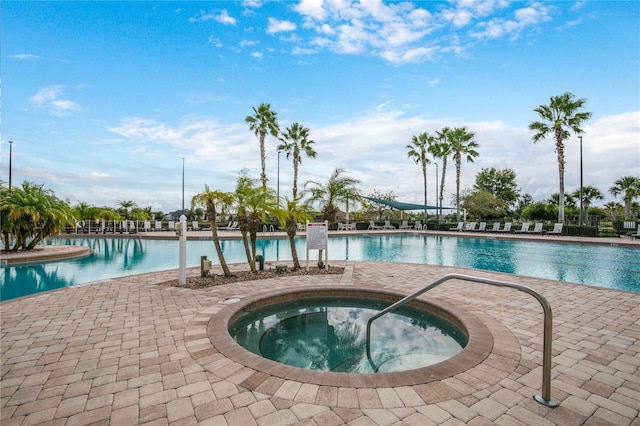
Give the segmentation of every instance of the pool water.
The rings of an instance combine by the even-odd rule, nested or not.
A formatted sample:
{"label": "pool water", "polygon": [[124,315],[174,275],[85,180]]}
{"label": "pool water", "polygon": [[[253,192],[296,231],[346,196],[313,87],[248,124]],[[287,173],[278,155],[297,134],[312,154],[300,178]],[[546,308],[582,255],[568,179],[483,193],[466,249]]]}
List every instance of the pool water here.
{"label": "pool water", "polygon": [[[634,247],[537,241],[510,240],[423,235],[382,235],[369,234],[358,236],[337,236],[328,238],[328,258],[361,261],[403,262],[440,265],[487,270],[567,282],[640,292],[640,248]],[[90,247],[94,254],[79,259],[15,266],[4,266],[0,271],[0,301],[63,287],[82,284],[127,275],[178,268],[178,241],[131,238],[69,238],[48,240],[45,244],[82,245]],[[288,239],[258,239],[257,250],[268,261],[289,261],[291,257]],[[206,255],[215,264],[219,263],[212,240],[189,240],[187,244],[187,266],[200,266],[200,255]],[[221,244],[227,263],[246,262],[242,240],[222,240]],[[299,259],[304,263],[306,248],[304,238],[295,238]],[[317,259],[317,251],[311,251],[311,259]]]}
{"label": "pool water", "polygon": [[229,332],[236,342],[251,352],[269,359],[292,366],[311,370],[354,373],[395,372],[424,367],[443,361],[460,352],[467,345],[467,339],[461,332],[447,322],[422,311],[404,307],[380,317],[373,323],[370,342],[371,360],[366,355],[366,326],[369,319],[389,304],[359,299],[313,299],[272,306],[247,313],[229,328]]}

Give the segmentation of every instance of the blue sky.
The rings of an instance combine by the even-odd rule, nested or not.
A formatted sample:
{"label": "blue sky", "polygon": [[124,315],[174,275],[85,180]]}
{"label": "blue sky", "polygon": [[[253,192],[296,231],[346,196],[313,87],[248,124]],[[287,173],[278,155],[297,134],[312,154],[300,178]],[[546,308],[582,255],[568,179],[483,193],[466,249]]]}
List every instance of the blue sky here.
{"label": "blue sky", "polygon": [[[318,158],[302,160],[299,181],[326,181],[334,168],[344,168],[347,175],[359,179],[363,194],[394,192],[400,201],[423,201],[421,168],[406,157],[411,137],[425,131],[433,134],[445,126],[465,126],[475,133],[480,155],[474,163],[462,163],[461,187],[472,187],[476,173],[485,167],[514,168],[521,190],[542,201],[558,190],[557,162],[552,139],[534,144],[527,126],[538,118],[532,109],[567,91],[587,100],[586,109],[594,115],[583,127],[584,184],[596,186],[614,201],[608,190],[615,179],[640,172],[640,1],[539,2],[475,1],[380,2],[348,0],[163,2],[24,2],[2,1],[1,56],[2,89],[1,180],[8,182],[9,140],[13,140],[13,184],[27,180],[44,184],[60,198],[113,207],[121,199],[166,212],[180,208],[182,201],[182,166],[184,157],[186,203],[207,184],[216,189],[233,191],[238,173],[245,167],[256,179],[261,171],[258,142],[243,120],[262,102],[270,103],[283,129],[297,121],[309,128]],[[566,191],[579,188],[579,143],[574,136],[566,144]],[[266,139],[268,180],[274,189],[277,181],[277,140]],[[291,162],[280,156],[280,193],[290,196],[293,172]],[[450,160],[446,174],[445,205],[455,191],[455,168]],[[429,166],[428,203],[435,203],[435,165]]]}

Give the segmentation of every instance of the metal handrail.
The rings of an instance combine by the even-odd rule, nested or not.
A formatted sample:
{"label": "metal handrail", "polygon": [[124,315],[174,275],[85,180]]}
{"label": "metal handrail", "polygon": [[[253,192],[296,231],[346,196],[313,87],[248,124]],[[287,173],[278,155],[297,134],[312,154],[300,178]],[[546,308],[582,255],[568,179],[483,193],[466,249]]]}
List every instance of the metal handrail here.
{"label": "metal handrail", "polygon": [[544,314],[543,347],[543,355],[542,390],[541,395],[535,395],[534,398],[537,402],[549,407],[556,407],[559,403],[551,397],[552,340],[552,313],[550,305],[544,297],[536,291],[528,287],[518,284],[485,278],[471,276],[460,274],[448,274],[386,308],[370,318],[367,323],[366,340],[366,349],[369,362],[374,365],[371,355],[370,342],[371,326],[373,321],[389,312],[394,310],[413,300],[424,293],[449,280],[455,279],[502,287],[507,287],[522,291],[531,295],[541,304]]}

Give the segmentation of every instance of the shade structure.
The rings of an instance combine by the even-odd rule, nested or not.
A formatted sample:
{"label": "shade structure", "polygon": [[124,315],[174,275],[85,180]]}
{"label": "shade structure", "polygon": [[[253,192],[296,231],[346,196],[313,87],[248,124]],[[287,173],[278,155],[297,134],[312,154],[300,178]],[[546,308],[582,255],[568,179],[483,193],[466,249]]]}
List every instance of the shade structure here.
{"label": "shade structure", "polygon": [[405,203],[389,200],[375,198],[369,197],[363,197],[374,202],[386,205],[393,208],[400,210],[436,210],[440,209],[447,210],[456,209],[451,207],[442,207],[426,205],[421,204]]}

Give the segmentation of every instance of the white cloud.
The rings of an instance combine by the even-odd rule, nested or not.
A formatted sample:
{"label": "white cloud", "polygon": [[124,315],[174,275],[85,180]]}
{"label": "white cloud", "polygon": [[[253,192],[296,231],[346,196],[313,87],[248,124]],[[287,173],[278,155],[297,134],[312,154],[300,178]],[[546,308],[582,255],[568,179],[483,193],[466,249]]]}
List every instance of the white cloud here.
{"label": "white cloud", "polygon": [[37,60],[44,59],[44,57],[36,55],[30,54],[17,54],[13,55],[9,55],[8,57],[13,59],[24,60]]}
{"label": "white cloud", "polygon": [[277,19],[270,17],[268,20],[269,24],[266,30],[267,34],[273,34],[281,32],[287,32],[294,31],[297,27],[295,23],[285,20],[281,21]]}
{"label": "white cloud", "polygon": [[218,13],[214,12],[210,12],[200,11],[199,15],[195,17],[189,19],[190,22],[203,22],[211,20],[214,20],[224,25],[229,25],[236,26],[236,19],[230,16],[227,10],[224,9]]}
{"label": "white cloud", "polygon": [[78,111],[82,109],[80,105],[70,100],[64,99],[59,99],[59,96],[63,94],[64,88],[62,85],[50,85],[40,90],[29,99],[33,107],[40,108],[46,108],[50,114],[57,116],[62,116],[74,111]]}

